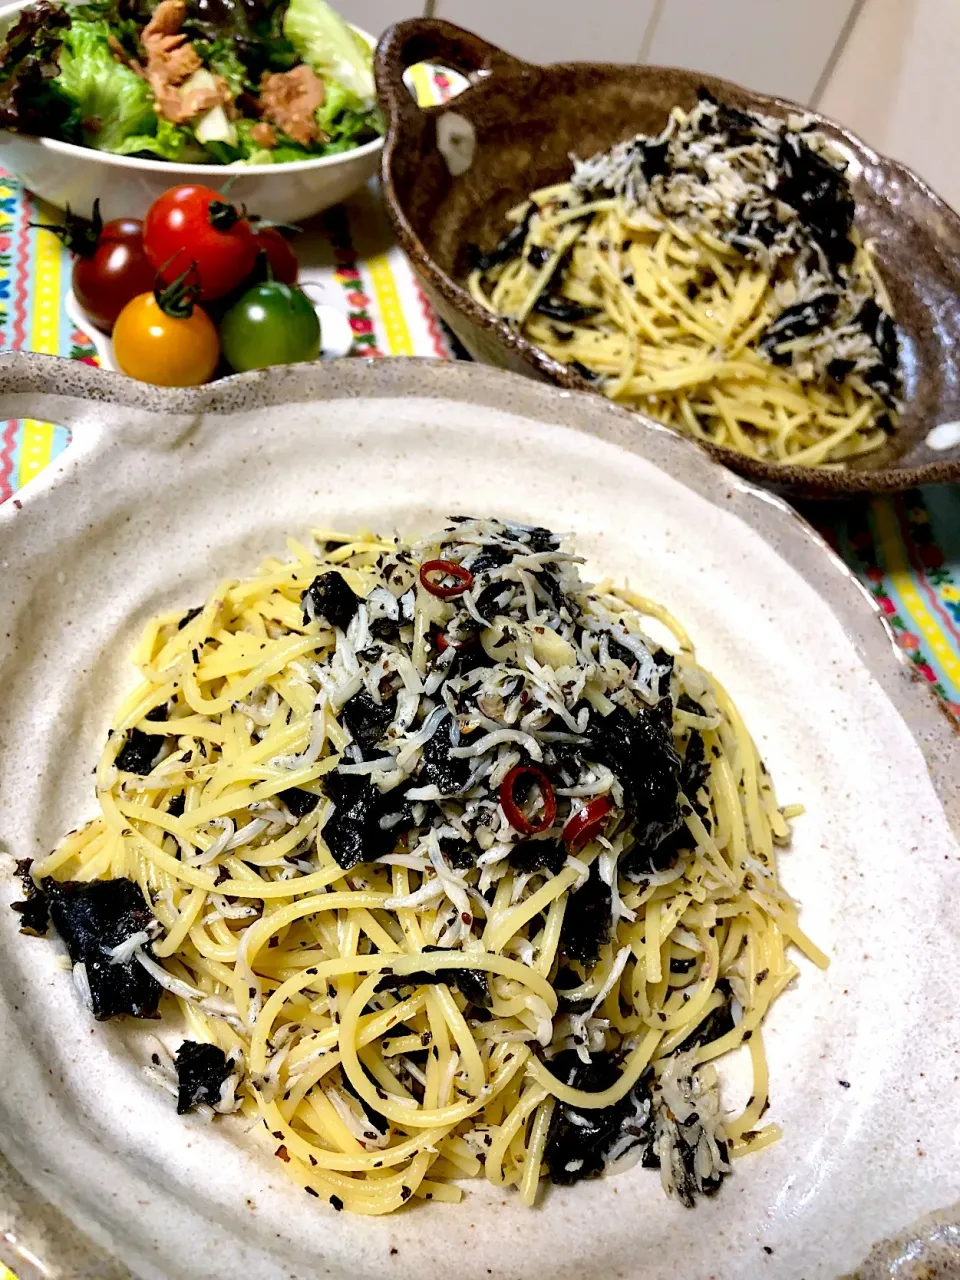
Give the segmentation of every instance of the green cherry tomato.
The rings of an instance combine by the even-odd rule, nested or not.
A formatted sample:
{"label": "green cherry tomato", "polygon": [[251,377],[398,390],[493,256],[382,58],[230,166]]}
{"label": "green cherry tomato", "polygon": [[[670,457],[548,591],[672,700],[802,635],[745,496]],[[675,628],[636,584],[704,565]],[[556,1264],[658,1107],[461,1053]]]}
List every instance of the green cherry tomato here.
{"label": "green cherry tomato", "polygon": [[320,323],[312,304],[299,288],[276,281],[268,281],[252,287],[225,313],[220,326],[221,353],[233,370],[240,372],[276,365],[317,360],[320,351],[321,337]]}

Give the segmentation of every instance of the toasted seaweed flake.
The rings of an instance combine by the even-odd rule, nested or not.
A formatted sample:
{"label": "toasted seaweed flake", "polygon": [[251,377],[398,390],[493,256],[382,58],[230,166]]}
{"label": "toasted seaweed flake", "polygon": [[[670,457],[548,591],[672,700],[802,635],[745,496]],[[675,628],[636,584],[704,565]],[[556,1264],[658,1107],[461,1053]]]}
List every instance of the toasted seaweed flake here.
{"label": "toasted seaweed flake", "polygon": [[162,736],[149,734],[135,728],[127,732],[125,741],[116,758],[116,767],[121,771],[143,776],[151,772],[163,742]]}
{"label": "toasted seaweed flake", "polygon": [[377,751],[377,744],[382,738],[394,717],[396,705],[392,699],[377,704],[365,689],[357,693],[344,704],[341,713],[341,717],[361,751],[362,759],[369,760],[383,753]]}
{"label": "toasted seaweed flake", "polygon": [[534,304],[532,310],[555,322],[571,324],[576,324],[592,318],[601,313],[599,308],[579,303],[565,297],[555,295],[541,294]]}
{"label": "toasted seaweed flake", "polygon": [[12,909],[20,915],[20,933],[31,936],[45,936],[49,926],[49,906],[46,893],[36,885],[31,875],[32,858],[16,860],[16,874],[23,886],[25,899],[11,904]]}
{"label": "toasted seaweed flake", "polygon": [[336,769],[322,778],[326,794],[333,802],[334,810],[322,829],[322,836],[334,858],[343,870],[348,870],[359,863],[372,861],[390,852],[396,840],[397,832],[393,826],[387,829],[380,826],[380,819],[402,807],[403,801],[396,791],[384,794],[366,777],[343,774]]}
{"label": "toasted seaweed flake", "polygon": [[301,597],[304,608],[304,623],[310,622],[311,616],[308,607],[308,602],[316,619],[327,622],[330,626],[345,630],[356,613],[360,600],[340,573],[332,571],[317,576]]}
{"label": "toasted seaweed flake", "polygon": [[839,294],[832,292],[824,292],[804,302],[796,304],[783,310],[764,332],[759,345],[770,354],[790,354],[779,352],[779,348],[786,344],[820,331],[828,325],[840,303]]}
{"label": "toasted seaweed flake", "polygon": [[635,818],[637,839],[641,843],[656,844],[678,827],[680,819],[678,800],[680,760],[674,748],[670,728],[657,709],[643,708],[635,716],[618,704],[607,716],[591,714],[587,729],[592,745],[587,751],[600,763],[607,765],[623,785],[625,809]]}
{"label": "toasted seaweed flake", "polygon": [[470,760],[451,757],[453,745],[452,737],[454,722],[448,719],[435,732],[422,749],[421,764],[417,779],[417,786],[434,785],[442,795],[455,795],[463,791],[470,777]]}
{"label": "toasted seaweed flake", "polygon": [[[649,1086],[652,1075],[649,1068],[626,1097],[608,1108],[578,1109],[561,1102],[557,1104],[551,1124],[545,1155],[551,1179],[559,1185],[569,1185],[603,1173],[607,1154],[622,1132],[631,1132],[646,1149],[650,1147],[653,1135],[650,1120]],[[575,1088],[598,1093],[614,1085],[621,1074],[621,1064],[611,1053],[593,1053],[589,1062],[583,1062],[574,1050],[563,1050],[551,1061],[550,1068],[557,1078]]]}
{"label": "toasted seaweed flake", "polygon": [[[92,1011],[98,1021],[125,1014],[136,1017],[156,1018],[161,985],[135,958],[115,964],[107,952],[155,924],[155,918],[145,903],[139,886],[129,879],[122,878],[89,882],[57,881],[47,877],[41,885],[48,898],[52,923],[65,942],[72,962],[84,964],[90,991]],[[143,949],[149,953],[149,943]]]}
{"label": "toasted seaweed flake", "polygon": [[467,251],[471,268],[483,272],[508,261],[521,254],[531,219],[535,211],[535,206],[531,201],[527,206],[521,221],[504,236],[493,249],[484,254],[474,245],[467,245]]}
{"label": "toasted seaweed flake", "polygon": [[509,863],[522,874],[545,869],[554,875],[559,874],[566,860],[566,849],[559,840],[527,840],[512,846],[509,855]]}
{"label": "toasted seaweed flake", "polygon": [[183,629],[195,618],[202,612],[202,606],[189,610],[183,615],[177,625],[178,631]]}
{"label": "toasted seaweed flake", "polygon": [[855,214],[855,204],[845,173],[814,152],[797,135],[787,135],[782,141],[779,157],[781,175],[776,195],[794,208],[832,264],[848,264],[854,258],[855,246],[850,236]]}
{"label": "toasted seaweed flake", "polygon": [[612,921],[611,906],[612,901],[611,888],[600,878],[598,865],[595,861],[591,867],[590,874],[584,886],[569,897],[563,919],[559,945],[560,950],[568,959],[581,964],[588,968],[596,964],[601,946],[608,940]]}
{"label": "toasted seaweed flake", "polygon": [[184,1040],[178,1048],[175,1059],[179,1088],[178,1092],[177,1113],[183,1115],[203,1103],[213,1106],[219,1103],[222,1085],[231,1073],[231,1068],[222,1049],[212,1044]]}
{"label": "toasted seaweed flake", "polygon": [[321,797],[303,788],[295,787],[283,791],[278,794],[278,798],[286,805],[291,814],[298,822],[317,807],[320,801]]}
{"label": "toasted seaweed flake", "polygon": [[[412,987],[444,984],[453,985],[473,1004],[482,1008],[490,1007],[491,1001],[488,978],[484,972],[458,968],[435,972],[417,971],[404,975],[385,973],[378,981],[374,988],[375,994],[386,991],[395,992],[407,987]],[[442,947],[427,944],[424,948],[424,953],[443,951]]]}
{"label": "toasted seaweed flake", "polygon": [[[364,1114],[374,1128],[381,1134],[387,1133],[390,1128],[390,1122],[383,1115],[362,1098],[353,1085],[346,1072],[341,1069],[341,1082],[344,1089],[357,1100]],[[361,1062],[361,1067],[368,1080],[376,1087],[377,1081],[370,1071]]]}
{"label": "toasted seaweed flake", "polygon": [[184,814],[186,794],[182,792],[173,798],[168,805],[167,812],[169,816],[180,817]]}

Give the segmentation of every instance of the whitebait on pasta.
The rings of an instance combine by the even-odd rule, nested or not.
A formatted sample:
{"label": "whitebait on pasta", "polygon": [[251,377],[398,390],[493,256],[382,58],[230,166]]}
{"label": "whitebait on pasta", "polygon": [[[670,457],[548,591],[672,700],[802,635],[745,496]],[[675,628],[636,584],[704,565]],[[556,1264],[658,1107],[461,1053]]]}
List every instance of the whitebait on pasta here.
{"label": "whitebait on pasta", "polygon": [[512,227],[493,251],[479,255],[466,283],[475,301],[509,321],[551,357],[575,369],[611,399],[661,420],[691,436],[767,462],[835,466],[880,449],[895,426],[901,382],[892,308],[872,255],[854,225],[855,204],[845,172],[846,159],[805,115],[782,120],[732,108],[705,93],[690,114],[676,107],[660,136],[639,135],[585,161],[574,158],[570,180],[537,190],[507,215]]}
{"label": "whitebait on pasta", "polygon": [[[686,633],[661,607],[626,589],[581,582],[577,561],[546,528],[457,517],[443,531],[414,543],[367,534],[316,533],[314,550],[290,540],[291,560],[268,559],[252,579],[222,582],[200,608],[151,622],[133,656],[143,680],[119,709],[96,774],[100,814],[39,863],[21,865],[28,898],[17,906],[25,932],[44,933],[51,918],[82,977],[83,998],[98,1019],[180,1013],[179,1040],[144,1066],[185,1112],[243,1112],[307,1193],[359,1214],[387,1214],[410,1199],[459,1201],[463,1179],[482,1175],[533,1205],[543,1182],[569,1183],[637,1163],[659,1168],[664,1187],[687,1204],[718,1189],[735,1156],[773,1141],[761,1025],[769,1006],[799,972],[788,954],[792,945],[823,966],[776,874],[776,847],[788,841],[788,826],[755,746],[724,689],[698,665]],[[755,1082],[742,1114],[724,1114],[714,1059],[746,1044]],[[644,618],[656,617],[674,636],[669,652],[645,637]]]}

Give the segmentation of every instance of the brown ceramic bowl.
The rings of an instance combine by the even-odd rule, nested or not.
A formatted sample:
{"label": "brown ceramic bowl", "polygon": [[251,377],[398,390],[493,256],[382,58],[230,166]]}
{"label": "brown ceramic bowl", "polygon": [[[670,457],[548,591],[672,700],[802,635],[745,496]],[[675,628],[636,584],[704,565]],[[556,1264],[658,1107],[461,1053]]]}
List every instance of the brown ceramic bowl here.
{"label": "brown ceramic bowl", "polygon": [[[532,190],[568,177],[570,151],[586,156],[641,132],[659,132],[675,103],[690,109],[700,85],[736,106],[782,116],[802,108],[696,72],[631,65],[577,63],[540,67],[515,58],[476,36],[442,20],[418,19],[395,24],[381,38],[375,61],[377,85],[388,123],[382,170],[385,200],[397,237],[413,263],[434,306],[474,358],[575,389],[591,389],[588,383],[476,304],[461,283],[468,273],[467,245],[490,249],[502,235],[504,214]],[[738,472],[796,496],[823,498],[900,490],[920,484],[960,479],[960,442],[939,452],[925,442],[931,427],[960,419],[960,217],[908,169],[871,151],[858,137],[817,115],[819,126],[849,154],[859,230],[876,241],[878,262],[894,304],[900,338],[905,405],[897,431],[883,451],[845,470],[780,466],[751,460],[725,448],[706,446],[714,456]],[[404,69],[420,61],[434,61],[467,74],[472,85],[446,107],[419,109],[402,82]],[[468,171],[453,178],[436,144],[436,119],[447,109],[469,120],[476,134],[476,150]]]}

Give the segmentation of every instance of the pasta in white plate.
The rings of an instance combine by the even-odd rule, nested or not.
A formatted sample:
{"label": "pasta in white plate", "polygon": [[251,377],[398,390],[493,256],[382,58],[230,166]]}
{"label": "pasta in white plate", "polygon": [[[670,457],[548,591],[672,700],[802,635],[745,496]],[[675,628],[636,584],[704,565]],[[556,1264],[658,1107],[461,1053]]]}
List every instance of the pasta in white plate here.
{"label": "pasta in white plate", "polygon": [[[162,991],[179,1005],[186,1036],[174,1054],[159,1037],[149,1074],[178,1098],[178,1111],[241,1112],[264,1127],[288,1174],[310,1194],[358,1214],[387,1214],[410,1199],[459,1201],[462,1179],[482,1175],[533,1205],[544,1180],[567,1183],[643,1161],[684,1204],[717,1190],[734,1156],[774,1141],[761,1025],[769,1007],[798,973],[791,946],[823,966],[776,874],[777,847],[788,842],[788,818],[737,710],[720,684],[699,666],[685,631],[661,606],[612,583],[582,584],[576,557],[546,528],[458,517],[443,531],[413,544],[368,534],[315,533],[312,548],[290,540],[290,561],[267,560],[252,579],[223,582],[199,609],[154,620],[133,655],[143,680],[119,710],[96,774],[100,814],[32,867],[24,866],[27,900],[17,905],[26,932],[44,933],[48,914],[67,944],[80,994],[96,1016],[156,1016]],[[746,1044],[754,1071],[750,1102],[738,1117],[722,1113],[714,1059]],[[670,653],[646,637],[650,617],[673,635]]]}

